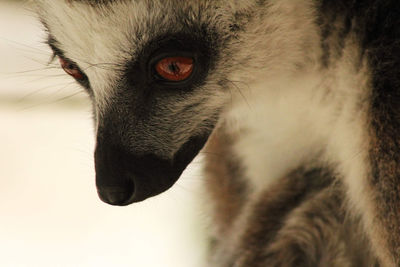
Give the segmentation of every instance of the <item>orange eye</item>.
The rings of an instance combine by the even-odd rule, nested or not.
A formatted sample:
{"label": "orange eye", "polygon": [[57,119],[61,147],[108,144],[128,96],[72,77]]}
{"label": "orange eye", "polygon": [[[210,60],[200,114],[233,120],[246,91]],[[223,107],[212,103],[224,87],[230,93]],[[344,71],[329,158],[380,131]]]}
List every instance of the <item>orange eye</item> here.
{"label": "orange eye", "polygon": [[192,58],[188,57],[167,57],[156,63],[155,69],[160,76],[168,81],[178,82],[186,79],[192,74],[194,67],[194,62]]}
{"label": "orange eye", "polygon": [[61,66],[66,73],[78,80],[83,80],[85,76],[84,75],[75,64],[65,59],[60,57],[59,59]]}

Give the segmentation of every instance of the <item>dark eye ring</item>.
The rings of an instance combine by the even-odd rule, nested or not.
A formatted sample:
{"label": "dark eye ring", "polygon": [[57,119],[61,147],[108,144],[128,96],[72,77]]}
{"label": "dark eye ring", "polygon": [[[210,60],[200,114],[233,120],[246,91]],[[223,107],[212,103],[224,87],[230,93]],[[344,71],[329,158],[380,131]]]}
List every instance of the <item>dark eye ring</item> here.
{"label": "dark eye ring", "polygon": [[85,79],[85,75],[79,68],[76,64],[62,57],[59,57],[60,64],[64,71],[71,76],[77,80],[83,80]]}

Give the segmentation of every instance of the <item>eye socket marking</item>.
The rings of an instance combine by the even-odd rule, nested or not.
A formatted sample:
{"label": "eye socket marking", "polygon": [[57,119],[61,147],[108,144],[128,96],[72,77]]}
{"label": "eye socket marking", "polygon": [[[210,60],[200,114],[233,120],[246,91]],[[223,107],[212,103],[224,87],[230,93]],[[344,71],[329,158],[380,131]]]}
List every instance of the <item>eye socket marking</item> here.
{"label": "eye socket marking", "polygon": [[78,80],[84,80],[85,78],[85,76],[76,64],[64,58],[60,57],[59,58],[60,64],[64,71],[68,74],[74,78]]}
{"label": "eye socket marking", "polygon": [[189,57],[183,57],[178,56],[174,57],[166,57],[158,61],[155,65],[155,71],[159,76],[167,81],[176,82],[183,81],[189,78],[193,72],[194,68],[194,62],[193,58]]}

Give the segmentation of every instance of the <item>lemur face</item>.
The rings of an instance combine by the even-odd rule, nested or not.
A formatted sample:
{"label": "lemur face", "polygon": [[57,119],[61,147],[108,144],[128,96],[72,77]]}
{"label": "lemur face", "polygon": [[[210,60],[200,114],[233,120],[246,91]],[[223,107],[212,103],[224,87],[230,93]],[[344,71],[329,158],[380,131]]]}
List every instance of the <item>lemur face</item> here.
{"label": "lemur face", "polygon": [[230,94],[226,87],[225,75],[217,65],[228,64],[228,60],[220,55],[228,40],[226,32],[230,28],[218,12],[218,8],[204,8],[203,5],[213,5],[213,1],[125,1],[59,1],[42,1],[39,5],[39,13],[49,35],[48,42],[60,61],[61,67],[87,90],[93,102],[97,139],[95,152],[96,182],[99,195],[102,200],[113,205],[125,205],[151,197],[168,189],[174,184],[186,167],[201,150],[217,122],[220,113],[224,105],[230,98]]}
{"label": "lemur face", "polygon": [[[101,0],[39,0],[38,13],[49,34],[48,42],[60,60],[61,67],[87,90],[93,102],[97,141],[95,154],[96,178],[99,195],[105,202],[116,205],[126,205],[160,193],[172,186],[185,168],[201,149],[216,125],[220,123],[219,119],[229,108],[238,103],[246,105],[246,97],[240,87],[250,88],[249,83],[264,79],[273,79],[279,74],[286,79],[292,68],[300,68],[305,61],[305,50],[313,48],[307,42],[315,39],[314,32],[298,26],[301,22],[297,18],[283,22],[282,12],[295,12],[298,6],[289,0],[282,11],[256,15],[252,13],[261,3],[257,1],[179,0],[164,1],[160,0]],[[267,26],[254,25],[247,27],[258,16],[263,16]],[[311,18],[306,24],[314,23]],[[250,95],[252,90],[245,90]]]}

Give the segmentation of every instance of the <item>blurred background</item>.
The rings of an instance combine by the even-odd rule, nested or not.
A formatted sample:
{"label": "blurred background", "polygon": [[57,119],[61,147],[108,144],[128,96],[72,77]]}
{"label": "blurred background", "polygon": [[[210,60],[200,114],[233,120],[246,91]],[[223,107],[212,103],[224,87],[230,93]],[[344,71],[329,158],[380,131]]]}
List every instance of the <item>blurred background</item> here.
{"label": "blurred background", "polygon": [[52,267],[57,266],[105,266],[120,267],[124,266],[153,267],[205,267],[205,226],[206,216],[202,210],[201,176],[199,170],[201,159],[196,159],[173,188],[160,196],[126,207],[114,207],[106,205],[98,199],[95,187],[93,157],[94,136],[92,126],[90,106],[85,94],[58,66],[57,61],[49,64],[51,53],[44,43],[45,35],[34,13],[26,2],[0,0],[0,266]]}

